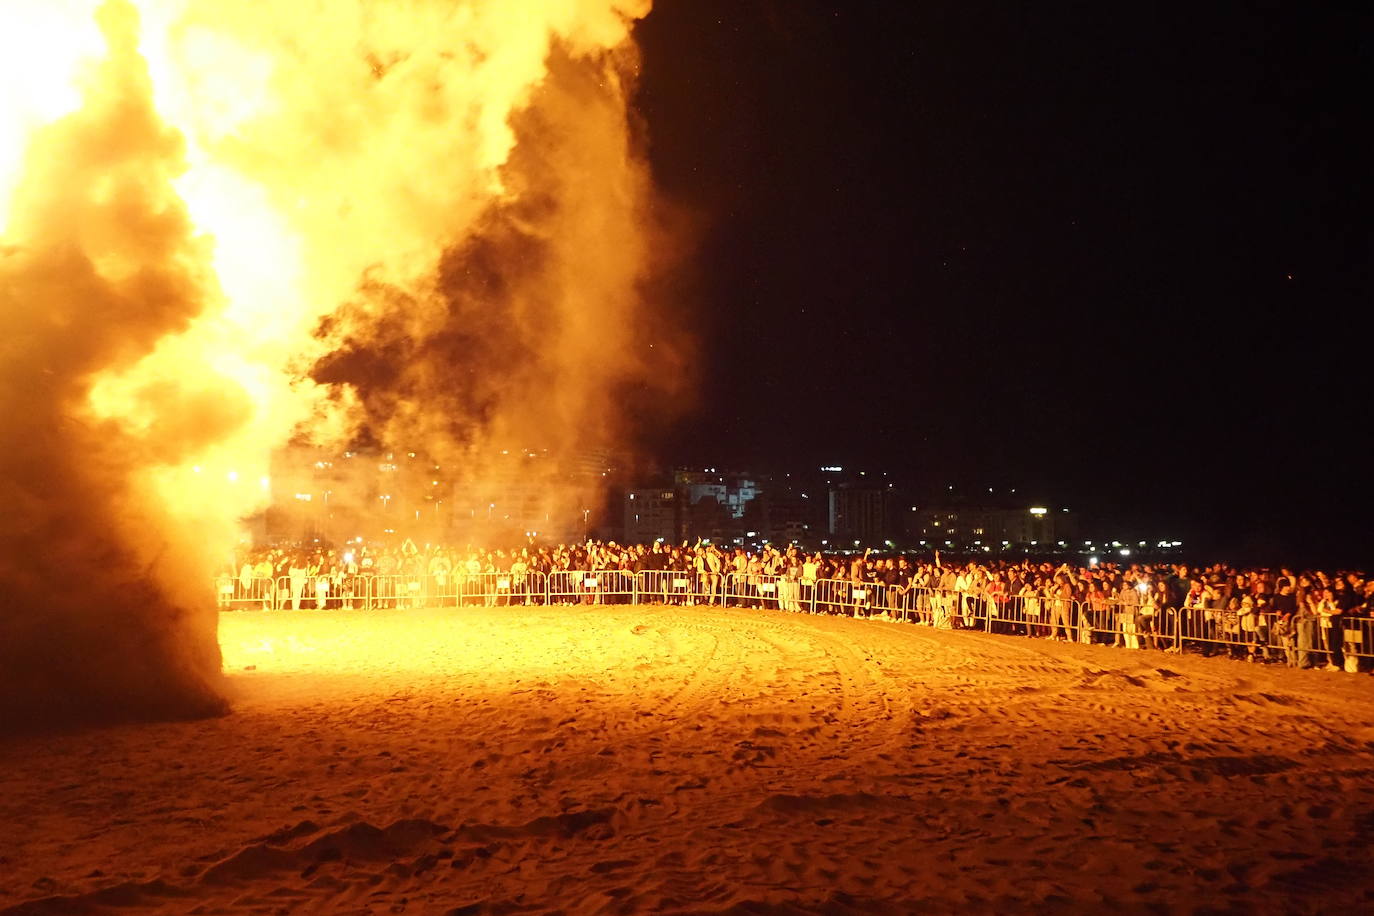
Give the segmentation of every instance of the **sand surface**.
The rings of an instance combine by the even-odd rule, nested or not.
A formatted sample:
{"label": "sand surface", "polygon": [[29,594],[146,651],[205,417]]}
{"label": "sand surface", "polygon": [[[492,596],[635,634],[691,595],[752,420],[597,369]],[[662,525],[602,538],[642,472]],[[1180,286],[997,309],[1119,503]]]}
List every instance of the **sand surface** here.
{"label": "sand surface", "polygon": [[181,913],[849,912],[1086,910],[1371,912],[1374,897],[1374,678],[825,617],[715,608],[581,607],[224,614],[220,629],[237,712],[216,721],[128,726],[0,743],[0,912],[163,911]]}

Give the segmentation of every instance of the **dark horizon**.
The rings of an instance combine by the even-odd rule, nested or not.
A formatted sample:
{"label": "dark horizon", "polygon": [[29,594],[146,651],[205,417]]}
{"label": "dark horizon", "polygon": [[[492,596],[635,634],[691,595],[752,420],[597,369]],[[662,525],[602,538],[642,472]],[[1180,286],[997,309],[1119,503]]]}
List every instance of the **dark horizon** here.
{"label": "dark horizon", "polygon": [[1359,123],[1371,13],[1290,5],[1167,10],[1073,4],[1043,10],[947,3],[842,5],[661,0],[636,33],[645,55],[639,98],[655,178],[667,201],[701,229],[696,251],[669,282],[700,347],[697,405],[674,426],[651,437],[650,448],[666,464],[806,467],[832,463],[881,467],[935,485],[1022,487],[1050,499],[1142,521],[1172,522],[1208,544],[1354,560],[1371,556],[1363,343],[1349,326],[1369,300],[1371,237],[1362,206],[1367,179],[1352,129]]}

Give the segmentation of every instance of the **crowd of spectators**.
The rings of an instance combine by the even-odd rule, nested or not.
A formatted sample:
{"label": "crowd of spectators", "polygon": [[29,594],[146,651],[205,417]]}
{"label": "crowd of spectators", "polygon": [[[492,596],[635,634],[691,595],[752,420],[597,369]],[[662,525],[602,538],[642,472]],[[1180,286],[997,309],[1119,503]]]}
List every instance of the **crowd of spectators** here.
{"label": "crowd of spectators", "polygon": [[809,552],[794,547],[751,550],[705,543],[620,545],[614,542],[523,546],[496,550],[416,544],[408,540],[395,547],[271,548],[245,555],[219,578],[221,607],[356,609],[464,604],[613,603],[631,600],[629,581],[649,583],[633,593],[638,600],[675,604],[728,604],[911,621],[946,628],[975,628],[1004,634],[1177,651],[1186,648],[1303,668],[1357,671],[1374,649],[1374,581],[1361,573],[1144,563],[1076,565],[1033,560],[956,561],[932,555]]}

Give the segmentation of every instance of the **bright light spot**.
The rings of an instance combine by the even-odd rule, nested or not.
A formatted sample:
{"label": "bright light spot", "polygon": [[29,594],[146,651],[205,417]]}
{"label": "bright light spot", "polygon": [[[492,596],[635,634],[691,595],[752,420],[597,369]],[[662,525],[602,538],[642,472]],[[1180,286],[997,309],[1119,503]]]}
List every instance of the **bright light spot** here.
{"label": "bright light spot", "polygon": [[1030,514],[1038,516],[1042,516],[1047,515],[1048,509],[1044,507],[1033,507],[1029,509]]}

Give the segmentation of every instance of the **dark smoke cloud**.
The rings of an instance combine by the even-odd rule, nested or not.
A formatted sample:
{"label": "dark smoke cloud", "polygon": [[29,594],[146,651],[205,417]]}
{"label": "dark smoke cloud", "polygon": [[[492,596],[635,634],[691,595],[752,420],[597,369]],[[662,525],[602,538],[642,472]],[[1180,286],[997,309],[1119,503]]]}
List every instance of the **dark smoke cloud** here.
{"label": "dark smoke cloud", "polygon": [[[548,75],[525,109],[511,119],[517,143],[501,173],[506,193],[486,209],[470,232],[447,248],[438,267],[433,296],[417,296],[380,284],[365,284],[357,300],[323,323],[320,333],[335,346],[313,369],[317,382],[350,387],[357,394],[367,438],[398,449],[420,448],[465,470],[467,487],[480,492],[485,477],[495,472],[488,459],[504,450],[539,448],[566,459],[596,449],[633,450],[636,434],[627,417],[667,419],[687,380],[684,338],[673,310],[649,299],[657,272],[677,257],[660,223],[641,151],[642,137],[626,105],[635,63],[633,49],[576,57],[556,46],[550,55]],[[586,503],[588,493],[569,491],[566,462],[523,470],[524,475],[543,473],[549,513],[557,518],[566,506]]]}

